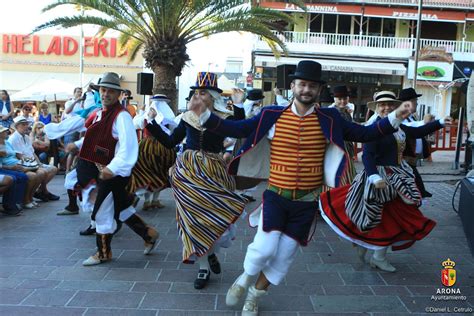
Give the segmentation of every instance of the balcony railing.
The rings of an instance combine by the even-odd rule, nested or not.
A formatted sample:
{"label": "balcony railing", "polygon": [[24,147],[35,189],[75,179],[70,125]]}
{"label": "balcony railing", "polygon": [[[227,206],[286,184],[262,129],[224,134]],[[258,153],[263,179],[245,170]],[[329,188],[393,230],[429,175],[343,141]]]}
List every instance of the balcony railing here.
{"label": "balcony railing", "polygon": [[[277,36],[286,44],[290,52],[334,54],[341,55],[352,55],[401,58],[407,58],[411,57],[415,47],[415,38],[407,38],[376,36],[345,34],[317,33],[310,32],[286,32]],[[445,48],[447,53],[452,53],[455,60],[474,61],[474,42],[426,39],[420,39],[420,47],[432,46],[433,47]],[[268,46],[264,41],[258,41],[256,45],[256,49],[270,50]]]}
{"label": "balcony railing", "polygon": [[[394,5],[415,7],[418,6],[418,0],[336,0],[338,1],[328,0],[316,1],[306,0],[305,3],[307,4],[324,3],[328,4],[343,3],[351,4],[356,3],[365,4],[386,5],[390,6]],[[423,8],[437,8],[460,9],[474,9],[474,0],[423,0]]]}

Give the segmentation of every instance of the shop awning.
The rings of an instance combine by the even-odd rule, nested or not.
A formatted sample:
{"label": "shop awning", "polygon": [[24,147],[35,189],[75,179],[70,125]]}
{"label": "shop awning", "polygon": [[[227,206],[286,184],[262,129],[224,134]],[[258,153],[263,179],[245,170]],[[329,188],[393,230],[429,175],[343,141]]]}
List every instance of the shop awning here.
{"label": "shop awning", "polygon": [[[371,62],[365,61],[332,60],[316,58],[304,58],[309,59],[319,62],[322,66],[322,70],[325,71],[346,72],[359,73],[388,75],[404,76],[406,73],[406,66],[401,63]],[[277,60],[274,56],[263,56],[255,55],[255,62],[256,66],[263,66],[263,62],[268,67],[275,67],[282,64],[297,64],[302,58],[282,57]]]}

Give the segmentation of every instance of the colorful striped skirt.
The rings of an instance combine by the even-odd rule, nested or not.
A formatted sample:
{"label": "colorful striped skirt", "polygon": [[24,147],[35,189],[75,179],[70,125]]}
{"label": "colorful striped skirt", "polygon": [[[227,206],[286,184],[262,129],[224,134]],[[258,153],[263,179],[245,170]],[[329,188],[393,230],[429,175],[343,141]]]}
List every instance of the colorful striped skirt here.
{"label": "colorful striped skirt", "polygon": [[170,167],[175,163],[176,155],[174,149],[167,148],[160,143],[153,137],[147,137],[140,142],[139,147],[139,154],[137,162],[132,171],[129,186],[129,192],[133,193],[140,189],[145,189],[151,192],[159,191],[170,186],[168,174]]}
{"label": "colorful striped skirt", "polygon": [[420,240],[427,236],[435,226],[435,222],[423,215],[418,206],[421,201],[420,194],[414,182],[410,167],[404,163],[399,167],[378,167],[379,174],[385,179],[388,185],[386,189],[376,189],[373,184],[368,183],[367,175],[364,171],[357,175],[352,184],[333,189],[320,195],[320,206],[323,218],[335,232],[344,238],[369,249],[376,249],[391,246],[394,251],[410,247],[415,241]]}
{"label": "colorful striped skirt", "polygon": [[187,149],[176,161],[175,167],[171,170],[171,185],[177,205],[177,214],[176,212],[178,230],[183,244],[183,262],[190,263],[194,261],[196,256],[200,257],[206,254],[214,244],[239,217],[245,208],[245,200],[235,193],[235,179],[227,173],[225,163],[220,155]]}

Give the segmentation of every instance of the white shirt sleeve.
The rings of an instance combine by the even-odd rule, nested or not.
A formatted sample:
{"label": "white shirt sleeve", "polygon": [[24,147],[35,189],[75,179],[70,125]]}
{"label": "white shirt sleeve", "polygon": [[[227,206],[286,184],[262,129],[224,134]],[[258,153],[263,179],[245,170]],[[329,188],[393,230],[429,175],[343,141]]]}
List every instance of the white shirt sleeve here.
{"label": "white shirt sleeve", "polygon": [[20,154],[24,154],[23,150],[23,146],[21,137],[19,133],[18,132],[14,132],[8,139],[8,141],[11,145],[15,152]]}
{"label": "white shirt sleeve", "polygon": [[397,112],[393,111],[387,116],[389,120],[389,121],[393,128],[398,129],[402,121],[396,117],[396,113]]}
{"label": "white shirt sleeve", "polygon": [[115,155],[111,162],[106,166],[112,171],[115,176],[127,177],[131,175],[131,171],[138,159],[138,140],[133,123],[132,118],[128,112],[122,111],[115,120],[112,129],[112,135],[118,139],[115,149]]}
{"label": "white shirt sleeve", "polygon": [[276,101],[277,105],[281,106],[285,106],[289,104],[289,101],[281,95],[276,95]]}

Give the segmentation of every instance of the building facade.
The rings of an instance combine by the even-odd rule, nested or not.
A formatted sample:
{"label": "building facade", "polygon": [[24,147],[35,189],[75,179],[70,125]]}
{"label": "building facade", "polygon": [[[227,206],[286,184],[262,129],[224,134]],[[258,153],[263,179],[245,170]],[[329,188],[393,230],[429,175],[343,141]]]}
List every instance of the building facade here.
{"label": "building facade", "polygon": [[[345,84],[351,89],[352,100],[356,105],[356,118],[362,120],[365,115],[366,103],[372,100],[374,93],[379,90],[391,90],[397,93],[403,88],[412,85],[414,73],[414,55],[416,42],[418,1],[407,0],[339,1],[322,1],[306,0],[306,11],[285,1],[267,0],[254,1],[254,5],[281,10],[294,16],[295,23],[287,26],[287,30],[281,38],[286,45],[289,53],[277,59],[264,41],[257,40],[253,51],[255,72],[260,74],[254,82],[254,86],[264,88],[269,96],[276,83],[276,66],[283,64],[297,64],[299,60],[309,59],[321,62],[323,69],[323,76],[330,86]],[[457,108],[465,102],[465,95],[460,92],[460,87],[474,67],[474,0],[424,0],[423,4],[419,61],[417,72],[417,90],[424,95],[419,100],[426,112],[442,116],[457,112]]]}

